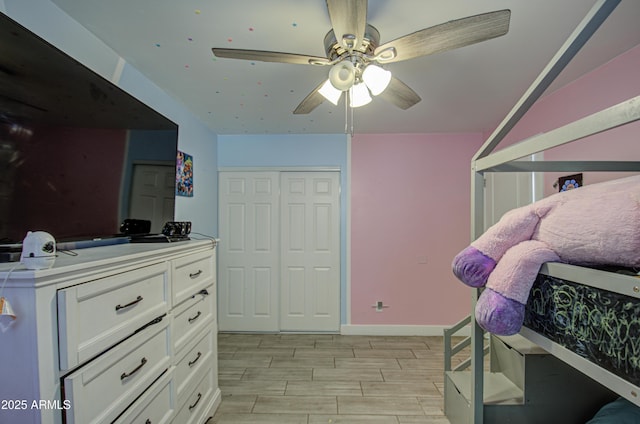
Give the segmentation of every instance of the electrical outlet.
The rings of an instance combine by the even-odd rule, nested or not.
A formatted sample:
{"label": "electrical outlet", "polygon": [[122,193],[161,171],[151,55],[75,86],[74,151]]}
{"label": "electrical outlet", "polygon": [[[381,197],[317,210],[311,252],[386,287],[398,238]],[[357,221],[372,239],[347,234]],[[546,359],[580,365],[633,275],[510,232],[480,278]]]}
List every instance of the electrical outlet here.
{"label": "electrical outlet", "polygon": [[376,309],[377,312],[382,312],[384,308],[388,308],[389,307],[388,305],[384,305],[383,301],[377,301],[375,305],[372,305],[372,307]]}

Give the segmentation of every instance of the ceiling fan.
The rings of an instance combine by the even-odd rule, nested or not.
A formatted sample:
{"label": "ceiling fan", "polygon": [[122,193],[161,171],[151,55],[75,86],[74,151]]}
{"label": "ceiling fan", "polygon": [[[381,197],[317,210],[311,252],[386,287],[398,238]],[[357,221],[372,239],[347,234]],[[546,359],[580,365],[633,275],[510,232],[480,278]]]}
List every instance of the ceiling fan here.
{"label": "ceiling fan", "polygon": [[332,28],[324,38],[326,57],[311,56],[300,54],[244,49],[212,48],[213,53],[216,57],[259,61],[324,66],[330,66],[328,79],[316,87],[294,110],[293,114],[308,114],[326,99],[337,105],[342,93],[346,91],[351,108],[361,106],[371,101],[371,94],[380,96],[401,109],[408,109],[421,100],[418,94],[383,67],[387,64],[454,49],[502,36],[509,31],[510,10],[501,10],[462,18],[420,30],[383,44],[379,43],[380,36],[378,30],[367,23],[367,0],[326,0]]}

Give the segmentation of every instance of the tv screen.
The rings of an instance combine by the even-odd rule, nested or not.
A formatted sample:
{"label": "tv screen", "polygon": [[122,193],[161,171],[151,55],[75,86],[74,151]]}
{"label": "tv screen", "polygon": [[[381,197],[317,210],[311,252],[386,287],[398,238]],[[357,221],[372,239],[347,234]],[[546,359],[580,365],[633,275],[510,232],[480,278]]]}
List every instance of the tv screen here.
{"label": "tv screen", "polygon": [[121,224],[125,219],[151,220],[151,233],[159,233],[165,222],[174,220],[175,172],[178,131],[177,125],[6,16],[0,13],[0,244],[20,243],[28,231],[47,231],[59,242],[118,236]]}

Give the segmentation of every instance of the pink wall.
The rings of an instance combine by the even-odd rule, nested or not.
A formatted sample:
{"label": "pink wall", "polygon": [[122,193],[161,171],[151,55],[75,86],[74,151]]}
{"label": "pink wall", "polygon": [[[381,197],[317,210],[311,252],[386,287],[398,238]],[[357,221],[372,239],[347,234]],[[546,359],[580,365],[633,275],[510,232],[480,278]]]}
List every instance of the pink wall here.
{"label": "pink wall", "polygon": [[[535,104],[506,138],[501,146],[553,129],[640,95],[640,46],[636,46],[608,63],[565,86],[543,97]],[[549,150],[545,154],[545,160],[611,160],[640,161],[640,122],[636,122],[591,137]],[[592,172],[584,174],[584,183],[589,184],[613,178],[619,178],[629,174]],[[560,176],[574,173],[545,173],[545,196],[557,191],[552,185]]]}
{"label": "pink wall", "polygon": [[[351,193],[352,230],[351,247],[351,324],[358,325],[384,324],[389,325],[450,325],[469,314],[470,291],[451,274],[452,257],[469,244],[470,230],[470,159],[483,142],[481,134],[376,134],[354,136],[352,142]],[[390,306],[382,312],[376,312],[372,305],[379,300]],[[425,257],[427,264],[420,263]]]}
{"label": "pink wall", "polygon": [[[469,313],[470,293],[451,273],[451,259],[469,243],[470,159],[486,138],[479,134],[379,134],[354,136],[352,143],[352,172],[351,305],[351,325],[451,325]],[[503,146],[558,127],[633,97],[640,95],[640,45],[568,85],[540,99],[500,145]],[[640,160],[640,122],[635,123],[545,152],[545,160]],[[585,183],[590,184],[604,179],[623,176],[622,174],[586,173]],[[552,184],[561,174],[548,173],[545,177],[545,194],[556,192]],[[379,313],[370,306],[380,299],[391,307]],[[426,257],[427,264],[419,264],[421,257]]]}

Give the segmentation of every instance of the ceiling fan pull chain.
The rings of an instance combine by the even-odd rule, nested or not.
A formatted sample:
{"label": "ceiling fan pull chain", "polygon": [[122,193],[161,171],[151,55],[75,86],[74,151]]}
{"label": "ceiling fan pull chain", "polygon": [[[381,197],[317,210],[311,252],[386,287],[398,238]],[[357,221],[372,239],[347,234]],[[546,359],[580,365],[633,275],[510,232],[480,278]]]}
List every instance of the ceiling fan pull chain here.
{"label": "ceiling fan pull chain", "polygon": [[345,106],[350,110],[350,134],[352,137],[354,133],[354,108],[352,107],[350,107],[351,102],[351,98],[349,98],[349,104]]}
{"label": "ceiling fan pull chain", "polygon": [[348,115],[348,107],[350,99],[350,97],[349,90],[346,90],[345,93],[345,124],[344,133],[347,134],[348,134],[348,120],[349,122]]}

